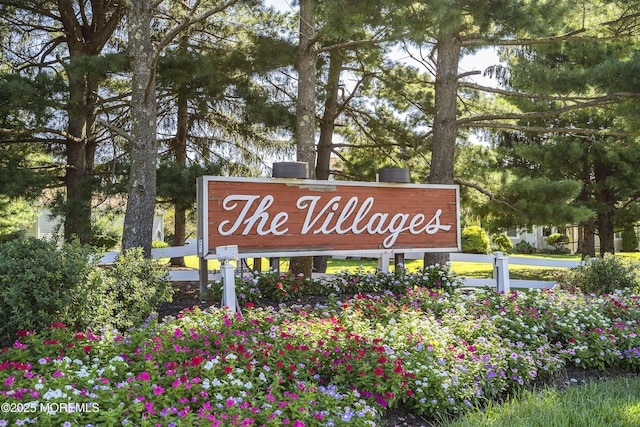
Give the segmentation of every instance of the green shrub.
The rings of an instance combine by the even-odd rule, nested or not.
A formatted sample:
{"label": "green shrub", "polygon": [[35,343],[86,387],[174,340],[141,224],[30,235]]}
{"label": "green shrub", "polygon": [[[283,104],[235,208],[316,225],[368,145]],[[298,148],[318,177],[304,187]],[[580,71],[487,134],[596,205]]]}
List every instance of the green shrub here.
{"label": "green shrub", "polygon": [[115,248],[122,240],[122,228],[121,224],[118,220],[118,216],[117,212],[109,211],[100,211],[98,210],[92,218],[90,242],[90,245],[98,251],[109,251]]}
{"label": "green shrub", "polygon": [[486,254],[489,249],[489,239],[485,231],[480,226],[468,226],[463,229],[461,235],[461,240],[462,252],[467,253]]}
{"label": "green shrub", "polygon": [[559,254],[568,252],[567,245],[569,241],[568,237],[564,234],[558,233],[554,233],[546,237],[546,241],[548,245],[554,247],[554,252]]}
{"label": "green shrub", "polygon": [[509,237],[503,233],[498,234],[494,234],[491,238],[492,244],[492,248],[496,251],[500,251],[506,253],[510,253],[514,247],[513,243]]}
{"label": "green shrub", "polygon": [[162,241],[154,241],[156,240],[152,241],[152,248],[166,248],[170,247],[169,243]]}
{"label": "green shrub", "polygon": [[524,240],[520,240],[514,247],[512,251],[512,253],[519,254],[532,254],[536,253],[536,251],[535,247],[528,242]]}
{"label": "green shrub", "polygon": [[81,298],[84,303],[83,310],[77,321],[87,328],[94,330],[109,326],[122,331],[128,328],[142,324],[162,301],[171,301],[173,289],[169,281],[167,266],[157,260],[144,258],[142,248],[135,248],[122,253],[112,266],[96,269],[91,273],[90,282]]}
{"label": "green shrub", "polygon": [[76,243],[63,243],[59,245],[55,242],[29,238],[0,244],[0,346],[12,343],[16,336],[18,330],[44,330],[54,322],[73,323],[76,314],[79,290],[82,284],[86,282],[91,270],[90,254],[88,249]]}
{"label": "green shrub", "polygon": [[626,252],[630,252],[638,249],[638,238],[635,229],[631,228],[632,229],[627,229],[622,232],[622,250]]}
{"label": "green shrub", "polygon": [[603,257],[600,257],[588,260],[585,264],[565,272],[558,283],[565,289],[579,289],[586,293],[604,294],[609,293],[619,289],[630,288],[636,288],[638,284],[640,263],[633,259],[607,254]]}

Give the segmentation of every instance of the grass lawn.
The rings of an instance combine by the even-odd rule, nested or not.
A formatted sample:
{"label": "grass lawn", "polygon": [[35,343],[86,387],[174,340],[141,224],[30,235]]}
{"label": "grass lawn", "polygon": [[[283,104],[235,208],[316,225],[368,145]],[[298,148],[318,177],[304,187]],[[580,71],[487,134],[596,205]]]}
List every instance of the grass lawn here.
{"label": "grass lawn", "polygon": [[572,386],[561,391],[551,388],[540,391],[527,391],[519,393],[511,400],[502,405],[493,403],[482,409],[473,411],[455,422],[442,424],[446,427],[538,427],[565,426],[624,427],[640,425],[640,377],[611,379],[601,382],[592,381],[580,386]]}

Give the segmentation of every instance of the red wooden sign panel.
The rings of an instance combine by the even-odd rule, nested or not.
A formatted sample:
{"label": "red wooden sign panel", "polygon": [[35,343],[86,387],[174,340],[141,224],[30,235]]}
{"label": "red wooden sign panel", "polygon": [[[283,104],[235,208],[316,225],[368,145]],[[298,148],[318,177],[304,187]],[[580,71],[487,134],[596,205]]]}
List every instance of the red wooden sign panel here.
{"label": "red wooden sign panel", "polygon": [[366,251],[458,251],[460,246],[458,213],[459,195],[457,186],[444,186],[380,183],[364,183],[286,179],[259,179],[212,177],[203,177],[199,182],[200,200],[199,205],[205,254],[215,252],[216,246],[237,245],[240,253],[276,253],[280,256],[302,252],[335,253]]}

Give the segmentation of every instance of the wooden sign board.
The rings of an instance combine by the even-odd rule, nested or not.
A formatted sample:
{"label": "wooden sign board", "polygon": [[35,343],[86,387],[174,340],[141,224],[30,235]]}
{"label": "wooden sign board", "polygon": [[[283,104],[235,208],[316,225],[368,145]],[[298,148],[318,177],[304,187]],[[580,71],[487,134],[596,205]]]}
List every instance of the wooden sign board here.
{"label": "wooden sign board", "polygon": [[204,176],[198,179],[198,220],[199,256],[216,259],[215,248],[220,246],[237,245],[241,257],[272,256],[342,255],[417,252],[451,252],[460,250],[459,205],[459,190],[458,186],[326,181],[294,179],[259,179]]}

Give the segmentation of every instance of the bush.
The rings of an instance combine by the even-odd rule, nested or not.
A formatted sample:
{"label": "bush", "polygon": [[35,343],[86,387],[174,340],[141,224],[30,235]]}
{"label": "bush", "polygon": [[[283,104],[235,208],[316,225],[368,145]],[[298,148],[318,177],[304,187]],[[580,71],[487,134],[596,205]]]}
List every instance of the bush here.
{"label": "bush", "polygon": [[554,233],[546,237],[546,241],[548,245],[554,247],[554,252],[558,254],[565,253],[569,252],[566,246],[569,241],[568,236],[560,233]]}
{"label": "bush", "polygon": [[169,243],[162,241],[158,241],[154,240],[153,242],[152,240],[152,248],[166,248],[170,247]]}
{"label": "bush", "polygon": [[85,327],[94,330],[109,326],[122,331],[128,328],[142,324],[162,301],[171,301],[173,289],[169,281],[167,267],[158,260],[144,258],[142,248],[136,248],[124,252],[112,266],[94,270],[90,278],[90,283],[80,300],[85,303],[82,312],[77,321]]}
{"label": "bush", "polygon": [[622,250],[626,252],[636,251],[638,248],[638,238],[635,229],[631,228],[632,229],[627,229],[622,232]]}
{"label": "bush", "polygon": [[524,240],[522,240],[515,245],[512,252],[516,254],[532,254],[536,253],[536,249],[528,242]]}
{"label": "bush", "polygon": [[91,246],[98,251],[109,251],[115,248],[122,240],[122,227],[118,220],[118,216],[117,212],[107,211],[97,211],[92,218],[90,242]]}
{"label": "bush", "polygon": [[616,290],[627,288],[636,288],[638,284],[640,263],[632,259],[605,253],[605,256],[596,258],[589,260],[583,265],[568,271],[559,279],[559,284],[566,289],[579,289],[586,293],[604,294],[611,293]]}
{"label": "bush", "polygon": [[466,253],[487,254],[489,247],[489,239],[485,231],[480,226],[471,226],[463,228],[461,238],[462,252]]}
{"label": "bush", "polygon": [[62,323],[78,330],[86,328],[97,330],[110,326],[122,330],[142,323],[161,301],[171,300],[172,287],[167,280],[167,268],[158,261],[143,258],[141,250],[131,250],[121,256],[112,267],[100,268],[92,262],[90,249],[77,243],[63,243],[49,242],[32,238],[0,244],[0,337],[0,347],[13,343],[19,330],[45,330],[53,323]]}
{"label": "bush", "polygon": [[0,326],[0,346],[12,343],[16,336],[18,330],[44,330],[54,322],[72,323],[77,312],[77,298],[81,284],[86,283],[91,270],[90,255],[89,250],[76,243],[63,243],[59,245],[53,241],[45,241],[32,238],[21,240],[14,240],[0,245]]}
{"label": "bush", "polygon": [[506,253],[511,252],[514,246],[510,238],[504,233],[494,234],[491,238],[492,243],[494,251],[500,251]]}

